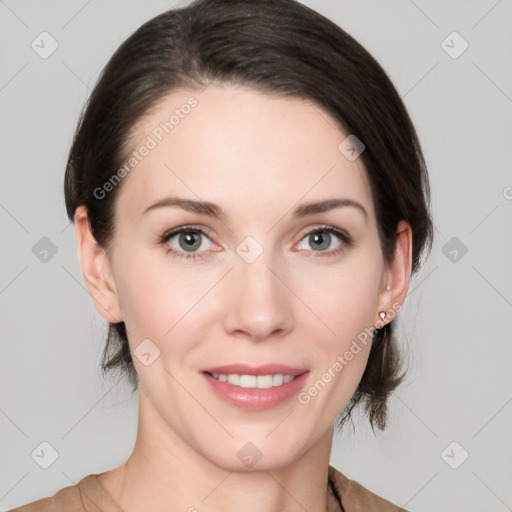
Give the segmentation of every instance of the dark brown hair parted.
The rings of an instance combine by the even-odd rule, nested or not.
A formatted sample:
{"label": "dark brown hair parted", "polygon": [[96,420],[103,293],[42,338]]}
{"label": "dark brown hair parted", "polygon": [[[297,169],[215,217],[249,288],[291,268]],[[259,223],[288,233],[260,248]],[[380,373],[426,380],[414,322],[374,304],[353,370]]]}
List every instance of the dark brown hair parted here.
{"label": "dark brown hair parted", "polygon": [[[295,0],[197,0],[187,7],[167,11],[146,22],[117,49],[103,70],[80,117],[67,163],[64,186],[67,215],[71,221],[78,205],[86,205],[91,230],[98,244],[108,251],[114,232],[114,209],[122,182],[101,199],[93,192],[106,183],[126,159],[131,135],[137,123],[165,96],[177,88],[202,89],[211,83],[239,84],[271,95],[298,97],[312,101],[333,117],[345,133],[354,134],[364,143],[365,149],[360,156],[370,183],[377,219],[380,244],[385,261],[390,262],[394,255],[397,223],[403,219],[409,222],[413,232],[412,273],[421,267],[420,258],[425,248],[432,249],[433,225],[429,210],[430,192],[425,161],[414,126],[400,97],[384,70],[360,44],[333,22]],[[340,429],[356,405],[363,403],[371,425],[383,430],[386,425],[388,397],[403,379],[400,355],[391,322],[375,332],[367,366],[355,393],[338,418]],[[135,392],[139,383],[131,356],[124,322],[110,324],[102,364],[103,372],[115,368],[126,372]]]}

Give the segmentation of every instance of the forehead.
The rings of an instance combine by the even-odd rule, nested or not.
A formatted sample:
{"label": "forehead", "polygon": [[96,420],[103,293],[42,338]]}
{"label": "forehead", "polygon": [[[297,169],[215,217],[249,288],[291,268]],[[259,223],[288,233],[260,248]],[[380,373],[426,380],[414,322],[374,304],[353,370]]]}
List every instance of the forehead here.
{"label": "forehead", "polygon": [[200,198],[222,205],[228,214],[262,215],[264,210],[275,215],[292,209],[298,202],[339,197],[352,198],[362,203],[372,218],[374,214],[369,185],[361,158],[350,161],[339,147],[347,135],[330,115],[312,102],[301,98],[271,96],[251,89],[212,85],[201,91],[185,90],[174,90],[156,104],[133,131],[130,143],[130,153],[138,153],[137,159],[126,178],[118,201],[120,209],[128,205],[130,210],[127,214],[138,215],[151,203],[167,195],[174,195],[194,199]]}

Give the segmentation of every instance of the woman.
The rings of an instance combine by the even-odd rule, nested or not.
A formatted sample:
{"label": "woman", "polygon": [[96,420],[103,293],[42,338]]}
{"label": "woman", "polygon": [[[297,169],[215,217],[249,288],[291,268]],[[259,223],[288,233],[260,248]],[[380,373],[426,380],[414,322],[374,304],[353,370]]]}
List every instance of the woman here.
{"label": "woman", "polygon": [[67,216],[74,221],[82,274],[98,313],[110,323],[103,368],[123,370],[139,393],[139,425],[134,450],[126,462],[110,471],[85,476],[78,484],[15,511],[101,510],[105,512],[147,510],[344,511],[401,510],[329,465],[335,421],[342,427],[356,405],[363,406],[372,426],[385,429],[387,398],[403,378],[392,322],[406,298],[410,276],[419,269],[421,254],[432,245],[428,176],[417,135],[401,99],[379,64],[348,34],[318,13],[292,0],[198,0],[187,7],[168,11],[145,23],[119,47],[103,71],[80,120],[70,152],[65,178]]}

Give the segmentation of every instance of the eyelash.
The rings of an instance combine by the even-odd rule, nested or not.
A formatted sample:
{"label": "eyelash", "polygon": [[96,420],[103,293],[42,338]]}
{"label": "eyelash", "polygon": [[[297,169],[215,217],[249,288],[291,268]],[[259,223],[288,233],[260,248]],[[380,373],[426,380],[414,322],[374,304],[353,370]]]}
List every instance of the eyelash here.
{"label": "eyelash", "polygon": [[[341,230],[332,226],[324,225],[304,233],[300,240],[301,241],[308,236],[318,232],[333,234],[342,240],[344,246],[327,252],[312,251],[318,253],[316,257],[330,257],[342,252],[347,248],[351,246],[353,242],[352,238],[348,234]],[[205,237],[209,238],[208,234],[205,231],[198,227],[193,225],[187,225],[165,232],[159,236],[158,243],[165,246],[170,239],[179,234],[190,231],[195,233],[199,233]],[[167,253],[172,253],[172,256],[176,258],[183,258],[190,260],[202,259],[204,257],[199,253],[189,253],[177,251],[167,245],[166,250]]]}

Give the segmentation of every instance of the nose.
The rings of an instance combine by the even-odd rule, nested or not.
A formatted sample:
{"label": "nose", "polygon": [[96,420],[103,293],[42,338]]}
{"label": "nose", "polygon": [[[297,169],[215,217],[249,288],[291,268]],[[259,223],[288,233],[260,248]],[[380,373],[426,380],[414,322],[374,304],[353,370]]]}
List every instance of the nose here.
{"label": "nose", "polygon": [[271,256],[270,251],[265,251],[254,261],[249,263],[237,255],[234,267],[226,283],[226,291],[227,298],[225,305],[224,327],[229,334],[260,341],[272,337],[281,337],[292,330],[294,325],[294,298],[289,282],[290,278],[287,274],[285,265],[278,265],[276,259]]}

